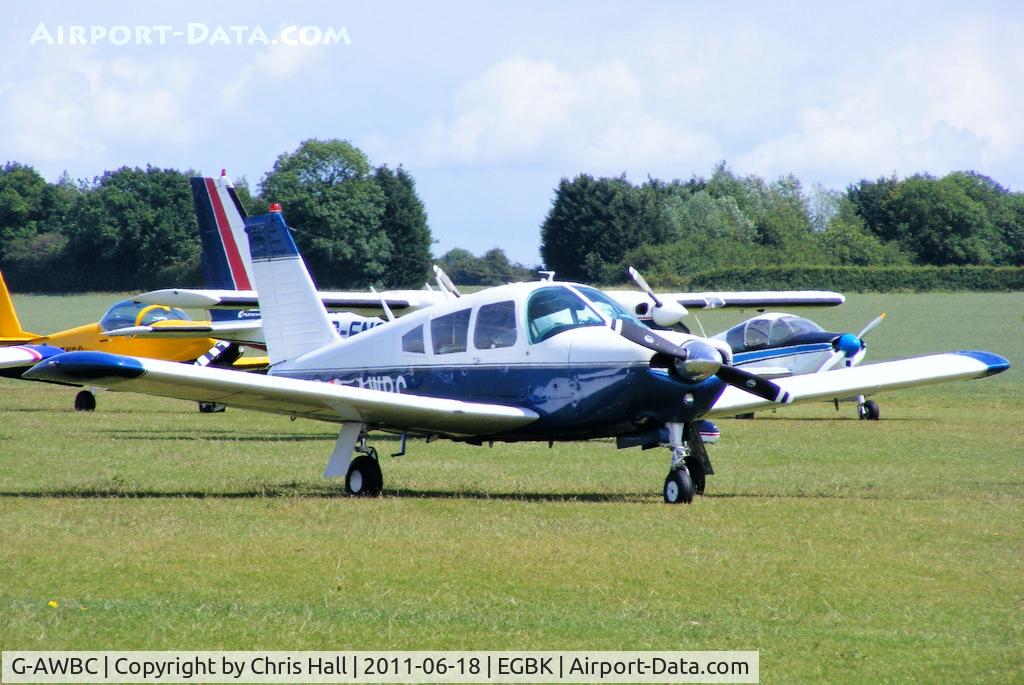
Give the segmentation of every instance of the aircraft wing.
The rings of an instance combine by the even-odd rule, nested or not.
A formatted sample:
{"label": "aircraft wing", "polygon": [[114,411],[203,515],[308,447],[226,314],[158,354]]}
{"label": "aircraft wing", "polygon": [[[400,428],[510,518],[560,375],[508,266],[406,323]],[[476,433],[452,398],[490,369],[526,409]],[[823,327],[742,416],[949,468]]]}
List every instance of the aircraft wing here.
{"label": "aircraft wing", "polygon": [[11,376],[21,376],[21,370],[29,368],[46,359],[63,353],[64,349],[46,345],[21,345],[0,347],[0,375]]}
{"label": "aircraft wing", "polygon": [[369,427],[447,436],[484,435],[509,431],[535,421],[539,416],[530,410],[513,407],[393,393],[336,384],[243,373],[236,371],[94,352],[69,352],[46,360],[23,374],[25,379],[102,387],[117,391],[126,391],[223,405],[334,422],[360,422]]}
{"label": "aircraft wing", "polygon": [[[845,297],[838,292],[826,291],[729,291],[709,292],[695,293],[655,293],[660,299],[676,301],[688,309],[737,308],[771,309],[822,306],[836,306],[845,302]],[[643,292],[628,290],[605,290],[604,292],[630,311],[635,311],[638,304],[650,304],[650,298]]]}
{"label": "aircraft wing", "polygon": [[[382,298],[392,311],[406,313],[446,301],[446,295],[440,291],[422,290],[393,290],[376,293],[359,291],[319,291],[322,301],[327,309],[364,310],[381,311]],[[163,289],[140,294],[134,299],[139,302],[186,308],[225,308],[238,309],[259,308],[256,291],[252,290]]]}
{"label": "aircraft wing", "polygon": [[[996,354],[978,351],[960,351],[911,358],[776,379],[772,381],[789,393],[794,403],[828,400],[876,393],[896,389],[941,382],[986,377],[1009,369],[1009,362]],[[708,417],[727,416],[770,407],[772,403],[729,385],[708,412]]]}
{"label": "aircraft wing", "polygon": [[218,321],[190,321],[170,320],[157,322],[151,325],[125,327],[108,331],[108,335],[115,337],[134,336],[140,338],[170,338],[174,339],[211,338],[248,345],[265,345],[262,327],[261,319],[248,320]]}

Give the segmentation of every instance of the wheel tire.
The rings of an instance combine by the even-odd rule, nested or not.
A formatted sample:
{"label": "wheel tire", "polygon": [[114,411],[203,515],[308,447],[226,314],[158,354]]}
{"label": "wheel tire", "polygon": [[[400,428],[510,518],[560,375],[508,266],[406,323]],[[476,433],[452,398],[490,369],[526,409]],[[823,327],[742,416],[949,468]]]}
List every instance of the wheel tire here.
{"label": "wheel tire", "polygon": [[688,504],[693,501],[694,493],[694,487],[690,476],[686,469],[678,469],[669,472],[666,478],[663,491],[664,501],[669,504],[678,504],[683,503]]}
{"label": "wheel tire", "polygon": [[367,455],[360,455],[353,460],[346,475],[345,483],[346,493],[355,496],[367,496],[372,497],[379,496],[382,490],[383,480],[381,470],[377,460]]}
{"label": "wheel tire", "polygon": [[74,406],[75,411],[94,411],[96,407],[96,399],[94,394],[88,390],[82,390],[75,395]]}
{"label": "wheel tire", "polygon": [[198,411],[201,413],[220,413],[225,412],[226,406],[211,402],[198,402]]}
{"label": "wheel tire", "polygon": [[877,421],[880,417],[880,411],[877,403],[873,400],[867,400],[866,402],[858,406],[858,417],[862,420],[872,420]]}
{"label": "wheel tire", "polygon": [[695,494],[701,496],[704,494],[706,485],[706,476],[703,461],[696,457],[686,457],[685,462]]}

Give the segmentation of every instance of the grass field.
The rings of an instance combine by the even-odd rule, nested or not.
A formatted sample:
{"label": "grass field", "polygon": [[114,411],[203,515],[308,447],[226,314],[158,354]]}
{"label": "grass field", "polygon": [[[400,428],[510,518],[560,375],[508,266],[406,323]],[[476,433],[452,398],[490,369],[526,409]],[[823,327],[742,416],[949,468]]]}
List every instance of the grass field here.
{"label": "grass field", "polygon": [[[608,442],[479,447],[413,442],[406,458],[384,461],[385,497],[352,501],[319,477],[335,436],[329,425],[234,410],[201,416],[190,403],[103,392],[94,415],[70,411],[74,389],[5,380],[0,383],[0,646],[4,649],[760,649],[762,682],[1024,682],[1024,353],[1024,294],[936,294],[928,295],[851,295],[846,305],[810,315],[829,329],[856,331],[882,310],[891,317],[870,336],[869,360],[964,348],[986,349],[1008,356],[1015,368],[995,378],[880,395],[881,422],[858,422],[852,406],[798,406],[750,421],[724,420],[708,495],[687,508],[661,504],[660,487],[668,463],[664,451],[618,451]],[[25,327],[43,332],[96,318],[114,296],[52,297],[16,297]],[[715,312],[699,316],[710,333],[740,319],[737,313]],[[397,442],[381,437],[380,452],[396,451]]]}

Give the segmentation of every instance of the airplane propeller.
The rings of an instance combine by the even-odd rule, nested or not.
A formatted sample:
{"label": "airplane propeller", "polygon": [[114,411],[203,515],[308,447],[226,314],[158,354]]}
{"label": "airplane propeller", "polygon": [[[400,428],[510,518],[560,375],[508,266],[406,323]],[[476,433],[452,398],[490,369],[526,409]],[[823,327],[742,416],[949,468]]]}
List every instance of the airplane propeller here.
{"label": "airplane propeller", "polygon": [[689,382],[700,382],[714,375],[728,384],[772,402],[786,403],[790,401],[789,394],[776,384],[752,373],[724,363],[722,355],[715,347],[699,340],[690,340],[681,345],[677,345],[647,328],[625,320],[620,320],[615,327],[621,335],[632,342],[671,359],[673,371],[681,378]]}
{"label": "airplane propeller", "polygon": [[664,301],[658,298],[640,273],[631,265],[627,270],[630,277],[638,287],[650,297],[654,304],[650,312],[652,318],[657,327],[670,328],[680,322],[689,313],[684,306],[674,301]]}
{"label": "airplane propeller", "polygon": [[887,314],[882,313],[866,325],[857,336],[850,333],[844,333],[833,340],[832,344],[834,351],[830,357],[818,368],[818,373],[832,369],[840,360],[845,358],[846,367],[852,366],[854,357],[866,347],[863,338],[886,318]]}

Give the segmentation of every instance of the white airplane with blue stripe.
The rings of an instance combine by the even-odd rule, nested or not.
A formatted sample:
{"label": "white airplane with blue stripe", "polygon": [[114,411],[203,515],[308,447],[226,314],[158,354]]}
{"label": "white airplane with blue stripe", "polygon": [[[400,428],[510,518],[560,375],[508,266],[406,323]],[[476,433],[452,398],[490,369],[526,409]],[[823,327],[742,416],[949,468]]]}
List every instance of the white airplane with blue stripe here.
{"label": "white airplane with blue stripe", "polygon": [[256,289],[271,368],[266,376],[93,352],[70,352],[42,361],[24,375],[29,379],[94,386],[226,405],[340,424],[339,435],[323,475],[344,478],[347,493],[380,495],[384,479],[369,434],[373,429],[397,433],[406,436],[449,439],[478,445],[498,441],[559,441],[614,437],[618,447],[666,447],[670,468],[662,489],[666,503],[689,502],[704,489],[711,467],[697,428],[701,420],[774,406],[880,392],[929,383],[986,377],[1007,370],[1008,360],[988,352],[954,352],[769,380],[735,367],[728,344],[681,333],[653,331],[637,321],[633,314],[601,291],[579,284],[545,281],[500,286],[438,303],[343,340],[335,330],[280,211],[246,219]]}
{"label": "white airplane with blue stripe", "polygon": [[[846,367],[856,366],[863,361],[867,350],[866,336],[887,317],[884,312],[865,326],[858,334],[826,331],[809,319],[782,312],[767,312],[748,319],[712,337],[727,344],[731,350],[736,365],[764,377],[771,378],[828,371],[843,362]],[[861,395],[850,398],[837,398],[837,402],[846,400],[857,403],[858,416],[862,419],[879,420],[880,414],[877,402]]]}

